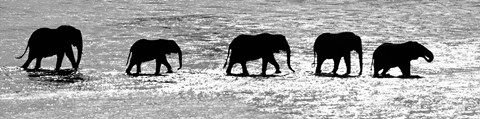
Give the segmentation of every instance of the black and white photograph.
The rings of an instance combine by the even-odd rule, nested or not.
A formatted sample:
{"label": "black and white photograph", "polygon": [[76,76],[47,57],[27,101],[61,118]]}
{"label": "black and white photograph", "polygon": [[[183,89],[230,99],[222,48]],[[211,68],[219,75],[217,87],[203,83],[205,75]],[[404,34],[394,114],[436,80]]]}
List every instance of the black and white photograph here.
{"label": "black and white photograph", "polygon": [[0,0],[0,119],[70,119],[87,118],[110,119],[141,119],[145,118],[166,119],[378,119],[480,119],[480,1],[476,0]]}

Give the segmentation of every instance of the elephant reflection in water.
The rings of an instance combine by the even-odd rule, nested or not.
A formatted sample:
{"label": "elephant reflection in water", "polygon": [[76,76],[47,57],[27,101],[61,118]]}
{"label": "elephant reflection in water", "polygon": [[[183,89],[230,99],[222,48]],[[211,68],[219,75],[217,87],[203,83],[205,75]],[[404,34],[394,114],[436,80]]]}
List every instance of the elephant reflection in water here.
{"label": "elephant reflection in water", "polygon": [[[407,41],[409,42],[399,44],[385,43],[381,45],[375,50],[373,54],[372,63],[374,67],[374,73],[373,77],[388,77],[387,71],[391,68],[395,67],[399,67],[402,73],[402,77],[411,77],[410,69],[411,65],[409,61],[417,59],[422,56],[427,62],[432,62],[434,58],[433,53],[425,47],[417,42],[411,41]],[[381,70],[383,70],[382,75],[377,74]]]}
{"label": "elephant reflection in water", "polygon": [[171,73],[173,72],[171,67],[166,58],[166,54],[174,53],[178,53],[179,61],[179,68],[176,70],[181,69],[182,65],[182,52],[180,48],[175,41],[171,40],[160,39],[156,40],[151,40],[141,39],[137,41],[131,46],[127,61],[128,68],[127,66],[126,73],[129,75],[131,75],[130,71],[135,64],[137,67],[137,74],[140,74],[141,70],[141,63],[144,62],[150,61],[155,59],[156,61],[156,66],[155,75],[161,74],[160,73],[160,68],[161,64],[165,65],[167,68],[167,73]]}
{"label": "elephant reflection in water", "polygon": [[[261,75],[265,76],[266,74],[267,63],[271,63],[275,68],[275,73],[282,73],[279,69],[279,64],[275,61],[274,53],[278,53],[281,51],[285,51],[287,55],[287,64],[290,70],[293,72],[295,71],[291,68],[290,61],[291,52],[290,47],[284,35],[276,34],[263,33],[256,35],[240,35],[233,39],[229,46],[228,51],[227,58],[225,62],[224,69],[227,64],[229,56],[230,60],[226,71],[227,75],[232,75],[231,71],[235,63],[240,63],[243,71],[242,75],[249,75],[246,65],[247,61],[255,60],[261,58],[262,58],[262,71]],[[231,49],[231,55],[229,54]]]}
{"label": "elephant reflection in water", "polygon": [[[20,59],[25,55],[27,49],[29,49],[29,53],[27,61],[20,68],[27,69],[30,63],[36,58],[36,64],[34,69],[37,70],[41,67],[41,62],[42,58],[49,57],[55,55],[57,56],[57,60],[56,64],[55,71],[59,71],[61,66],[64,55],[69,59],[75,71],[77,71],[81,60],[83,46],[82,41],[82,36],[81,31],[71,26],[67,25],[62,25],[55,29],[45,28],[41,28],[34,31],[30,37],[28,41],[27,47],[22,55],[15,58]],[[77,46],[77,59],[76,62],[72,48]]]}
{"label": "elephant reflection in water", "polygon": [[331,72],[336,75],[341,58],[344,57],[345,62],[346,66],[346,73],[343,75],[347,75],[351,73],[350,54],[351,51],[356,51],[358,54],[360,68],[359,77],[362,73],[363,67],[363,56],[361,38],[353,33],[351,32],[343,32],[339,33],[324,33],[318,36],[315,42],[313,47],[314,51],[314,55],[316,54],[318,55],[316,60],[318,61],[315,72],[316,76],[321,74],[321,67],[323,62],[327,59],[334,59],[334,68]]}

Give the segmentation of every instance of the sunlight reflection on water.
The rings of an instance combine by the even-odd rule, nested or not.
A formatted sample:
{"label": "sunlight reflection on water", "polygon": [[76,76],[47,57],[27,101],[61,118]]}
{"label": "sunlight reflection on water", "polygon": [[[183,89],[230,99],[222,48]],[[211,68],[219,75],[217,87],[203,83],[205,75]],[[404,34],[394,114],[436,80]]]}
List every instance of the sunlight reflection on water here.
{"label": "sunlight reflection on water", "polygon": [[[470,1],[424,1],[386,1],[382,2],[357,0],[325,1],[301,0],[250,0],[228,1],[217,0],[161,1],[142,0],[130,1],[53,1],[44,2],[32,1],[23,3],[8,1],[0,5],[2,15],[0,27],[0,50],[2,54],[0,58],[0,104],[10,108],[0,109],[0,114],[12,117],[67,117],[77,110],[80,114],[71,117],[100,117],[107,117],[115,114],[126,117],[137,117],[142,114],[146,117],[156,117],[164,115],[174,118],[182,117],[259,118],[292,117],[333,118],[435,118],[478,117],[480,84],[476,81],[479,67],[478,57],[479,31],[477,6],[478,2]],[[82,30],[84,41],[84,52],[80,72],[73,77],[41,74],[37,77],[31,77],[32,73],[23,71],[18,68],[25,60],[13,60],[24,50],[29,34],[39,27],[56,27],[62,24],[70,24]],[[292,49],[292,64],[297,73],[290,72],[286,67],[286,53],[275,54],[283,73],[266,77],[241,77],[225,76],[223,66],[228,45],[233,38],[240,34],[255,34],[264,32],[285,34]],[[364,54],[364,71],[362,76],[345,78],[312,76],[315,67],[310,67],[313,60],[312,44],[317,36],[325,32],[339,32],[351,31],[362,37]],[[131,44],[140,38],[153,39],[163,38],[175,40],[180,46],[184,53],[183,69],[161,76],[145,76],[133,77],[124,75],[126,59]],[[425,78],[400,79],[394,78],[377,79],[371,77],[371,56],[376,47],[385,42],[401,43],[410,40],[418,41],[435,54],[435,60],[430,64],[421,59],[412,62],[412,72]],[[248,62],[249,73],[256,75],[260,74],[260,60]],[[41,63],[44,69],[53,69],[56,58],[47,58]],[[352,53],[352,76],[358,73],[357,53]],[[153,73],[155,65],[153,61],[144,64],[142,68],[144,73]],[[178,56],[174,54],[166,56],[174,69],[178,66]],[[332,71],[333,61],[327,60],[323,66],[324,71]],[[399,69],[393,69],[389,72],[393,75],[401,75]],[[342,74],[346,70],[342,61],[338,72]],[[70,68],[69,61],[64,61],[63,68]],[[233,71],[238,74],[241,70],[238,64]],[[267,74],[273,74],[273,67],[269,66]],[[130,115],[121,110],[129,110],[134,114]],[[67,112],[57,112],[57,110],[67,110]]]}

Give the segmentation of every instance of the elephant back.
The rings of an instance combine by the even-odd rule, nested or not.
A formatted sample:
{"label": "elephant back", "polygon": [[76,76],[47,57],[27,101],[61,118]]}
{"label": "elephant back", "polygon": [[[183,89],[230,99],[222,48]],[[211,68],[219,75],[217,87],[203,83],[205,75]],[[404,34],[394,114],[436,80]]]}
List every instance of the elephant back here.
{"label": "elephant back", "polygon": [[178,45],[175,41],[171,40],[167,40],[163,39],[154,40],[140,39],[133,44],[130,50],[132,52],[140,52],[144,53],[149,52],[157,52],[163,54],[177,53],[181,52],[181,51]]}
{"label": "elephant back", "polygon": [[39,28],[33,32],[29,39],[28,44],[30,48],[30,53],[35,54],[38,56],[47,57],[55,55],[57,52],[64,51],[64,49],[69,48],[69,43],[68,39],[61,39],[63,38],[61,34],[59,33],[57,29],[43,28]]}
{"label": "elephant back", "polygon": [[[340,52],[344,53],[349,52],[356,49],[360,51],[361,45],[361,41],[360,37],[351,32],[343,32],[339,33],[334,33],[336,34],[328,33],[324,33],[318,36],[315,41],[314,44],[314,51],[319,52],[323,54],[332,55],[338,54]],[[330,51],[335,49],[335,52]],[[360,46],[356,46],[359,45],[360,45]]]}
{"label": "elephant back", "polygon": [[250,45],[248,44],[254,45],[254,42],[253,44],[255,37],[251,35],[240,34],[242,35],[240,35],[233,39],[231,43],[229,45],[229,49],[242,49],[240,48]]}

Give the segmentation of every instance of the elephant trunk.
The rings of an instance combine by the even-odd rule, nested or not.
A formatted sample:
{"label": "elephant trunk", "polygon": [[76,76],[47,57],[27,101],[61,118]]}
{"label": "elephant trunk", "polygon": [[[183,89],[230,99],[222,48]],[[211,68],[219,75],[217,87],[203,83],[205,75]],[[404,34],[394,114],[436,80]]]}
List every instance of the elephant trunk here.
{"label": "elephant trunk", "polygon": [[432,52],[428,50],[427,50],[426,54],[422,57],[428,62],[432,62],[434,58],[434,56]]}
{"label": "elephant trunk", "polygon": [[73,67],[75,68],[73,69],[78,70],[79,65],[81,60],[83,48],[83,45],[80,43],[77,47],[77,57],[76,66]]}
{"label": "elephant trunk", "polygon": [[363,54],[360,50],[360,52],[357,52],[359,56],[359,62],[360,68],[359,77],[362,73],[363,69]]}
{"label": "elephant trunk", "polygon": [[177,70],[181,69],[182,67],[182,52],[180,49],[178,53],[179,61],[179,68]]}
{"label": "elephant trunk", "polygon": [[286,52],[287,54],[287,64],[289,68],[292,72],[295,72],[291,66],[290,60],[291,54],[291,52],[289,48]]}

